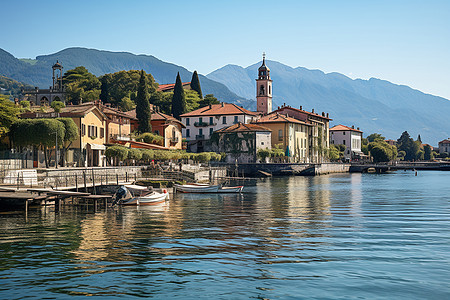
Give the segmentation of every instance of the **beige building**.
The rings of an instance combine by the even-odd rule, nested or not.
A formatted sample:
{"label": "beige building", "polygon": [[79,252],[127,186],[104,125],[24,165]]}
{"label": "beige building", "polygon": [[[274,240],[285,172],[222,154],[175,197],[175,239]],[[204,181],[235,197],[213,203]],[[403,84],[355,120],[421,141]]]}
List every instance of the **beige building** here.
{"label": "beige building", "polygon": [[255,122],[259,125],[262,125],[272,131],[271,140],[271,146],[282,148],[288,158],[294,162],[310,162],[309,133],[312,129],[312,125],[288,116],[276,112],[263,116]]}

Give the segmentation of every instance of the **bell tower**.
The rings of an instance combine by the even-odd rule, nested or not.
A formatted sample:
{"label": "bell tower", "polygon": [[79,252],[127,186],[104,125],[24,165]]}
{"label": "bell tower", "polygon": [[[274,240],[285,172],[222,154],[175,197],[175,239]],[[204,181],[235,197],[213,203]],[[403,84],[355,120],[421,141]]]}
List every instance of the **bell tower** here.
{"label": "bell tower", "polygon": [[257,111],[266,114],[272,112],[272,81],[270,78],[270,69],[266,66],[265,61],[265,53],[263,53],[263,60],[261,65],[258,70],[258,79],[256,79],[257,95]]}
{"label": "bell tower", "polygon": [[63,67],[59,62],[57,59],[57,61],[52,67],[53,71],[53,75],[52,80],[53,78],[53,84],[52,89],[55,91],[62,91],[63,87],[62,80],[62,71]]}

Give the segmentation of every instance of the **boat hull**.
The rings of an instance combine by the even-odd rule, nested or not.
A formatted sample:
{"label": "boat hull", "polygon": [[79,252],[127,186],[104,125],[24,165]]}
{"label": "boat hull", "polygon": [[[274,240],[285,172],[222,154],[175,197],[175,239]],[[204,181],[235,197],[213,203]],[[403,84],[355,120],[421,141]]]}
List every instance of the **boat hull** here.
{"label": "boat hull", "polygon": [[208,186],[206,185],[175,185],[175,190],[176,192],[185,193],[241,193],[243,188],[243,186],[230,187],[222,187],[219,185]]}

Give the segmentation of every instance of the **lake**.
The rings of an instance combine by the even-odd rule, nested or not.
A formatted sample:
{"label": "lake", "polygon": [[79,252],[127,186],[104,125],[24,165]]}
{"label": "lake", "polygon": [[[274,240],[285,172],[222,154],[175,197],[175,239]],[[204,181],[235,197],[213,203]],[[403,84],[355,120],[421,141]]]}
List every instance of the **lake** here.
{"label": "lake", "polygon": [[156,207],[124,207],[93,212],[78,208],[66,207],[56,214],[53,208],[34,208],[27,216],[22,212],[1,212],[0,217],[0,299],[47,298],[65,299],[70,295],[103,298],[213,299],[450,299],[450,172],[420,171],[416,177],[412,171],[385,174],[340,174],[311,177],[288,177],[246,181],[243,195],[178,195],[167,204]]}

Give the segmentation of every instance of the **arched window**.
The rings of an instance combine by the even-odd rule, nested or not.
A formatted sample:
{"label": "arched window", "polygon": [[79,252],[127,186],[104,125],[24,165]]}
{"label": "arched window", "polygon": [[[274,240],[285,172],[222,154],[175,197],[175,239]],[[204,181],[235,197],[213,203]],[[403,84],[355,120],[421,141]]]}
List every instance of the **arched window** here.
{"label": "arched window", "polygon": [[259,95],[264,95],[265,93],[263,84],[262,86],[261,84],[260,89]]}

